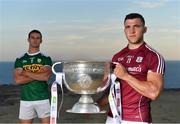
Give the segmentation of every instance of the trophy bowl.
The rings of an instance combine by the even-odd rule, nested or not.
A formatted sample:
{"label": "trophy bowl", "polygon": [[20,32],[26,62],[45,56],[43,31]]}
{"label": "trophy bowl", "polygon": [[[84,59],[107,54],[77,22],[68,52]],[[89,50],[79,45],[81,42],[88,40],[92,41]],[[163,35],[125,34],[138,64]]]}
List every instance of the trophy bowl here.
{"label": "trophy bowl", "polygon": [[91,96],[92,94],[96,94],[103,91],[109,86],[110,82],[110,62],[96,62],[80,61],[76,61],[74,62],[63,62],[63,67],[62,67],[64,75],[64,83],[68,90],[76,94],[81,94],[81,96],[78,102],[74,104],[74,105],[71,110],[67,110],[67,112],[74,113],[105,113],[105,111],[101,111],[96,102],[95,104]]}

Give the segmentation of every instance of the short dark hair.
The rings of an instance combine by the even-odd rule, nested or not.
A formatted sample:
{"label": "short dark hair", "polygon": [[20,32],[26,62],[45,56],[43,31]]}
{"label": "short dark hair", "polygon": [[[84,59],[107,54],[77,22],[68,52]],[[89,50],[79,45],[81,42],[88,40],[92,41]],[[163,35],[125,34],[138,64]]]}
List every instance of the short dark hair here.
{"label": "short dark hair", "polygon": [[126,16],[124,20],[124,24],[127,19],[131,19],[140,18],[143,24],[143,27],[145,25],[145,21],[143,16],[141,14],[137,13],[131,13],[127,15]]}
{"label": "short dark hair", "polygon": [[42,35],[40,31],[38,30],[33,30],[29,32],[28,37],[29,38],[31,37],[29,36],[33,33],[37,33],[40,34],[41,39],[42,37]]}

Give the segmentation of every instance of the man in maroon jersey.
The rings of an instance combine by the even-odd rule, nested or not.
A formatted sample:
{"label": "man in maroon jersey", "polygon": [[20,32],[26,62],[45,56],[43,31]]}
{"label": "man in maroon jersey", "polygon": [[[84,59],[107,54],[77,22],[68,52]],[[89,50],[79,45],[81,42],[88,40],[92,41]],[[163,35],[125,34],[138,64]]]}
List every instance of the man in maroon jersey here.
{"label": "man in maroon jersey", "polygon": [[[114,73],[116,76],[121,88],[120,91],[121,95],[122,113],[121,115],[122,119],[120,123],[152,123],[151,115],[150,110],[151,112],[150,104],[151,100],[155,100],[159,95],[163,87],[163,78],[165,67],[165,63],[163,57],[157,52],[145,43],[144,38],[144,34],[147,30],[144,19],[141,14],[135,13],[130,13],[125,17],[124,22],[124,30],[126,37],[128,41],[128,45],[123,49],[119,52],[114,55],[111,61],[119,63],[115,65]],[[113,117],[113,113],[110,109],[106,122],[107,123],[117,123]],[[108,100],[106,96],[97,102],[102,106],[106,104]]]}

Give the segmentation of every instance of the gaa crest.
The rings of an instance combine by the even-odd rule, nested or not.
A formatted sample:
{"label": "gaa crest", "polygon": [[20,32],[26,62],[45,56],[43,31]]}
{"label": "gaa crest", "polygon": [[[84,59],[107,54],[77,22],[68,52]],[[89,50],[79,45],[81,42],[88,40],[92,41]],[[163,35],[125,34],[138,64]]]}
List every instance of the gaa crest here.
{"label": "gaa crest", "polygon": [[138,56],[136,60],[137,63],[141,63],[143,59],[143,57]]}
{"label": "gaa crest", "polygon": [[37,60],[38,63],[41,63],[42,60],[39,58]]}

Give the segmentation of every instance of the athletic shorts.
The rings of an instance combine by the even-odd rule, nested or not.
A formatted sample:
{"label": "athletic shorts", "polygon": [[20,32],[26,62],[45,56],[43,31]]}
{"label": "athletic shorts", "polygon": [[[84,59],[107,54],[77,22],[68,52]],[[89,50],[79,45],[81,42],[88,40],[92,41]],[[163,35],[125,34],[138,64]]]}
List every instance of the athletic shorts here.
{"label": "athletic shorts", "polygon": [[152,123],[145,122],[141,122],[127,121],[123,120],[119,123],[117,123],[117,121],[113,118],[109,116],[107,116],[106,123],[104,124],[150,124]]}
{"label": "athletic shorts", "polygon": [[36,117],[41,118],[45,118],[50,116],[50,104],[49,99],[47,99],[45,100],[29,101],[25,101],[21,100],[20,103],[19,115],[19,119],[26,120],[32,119]]}

